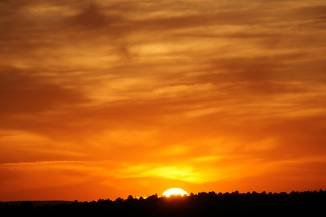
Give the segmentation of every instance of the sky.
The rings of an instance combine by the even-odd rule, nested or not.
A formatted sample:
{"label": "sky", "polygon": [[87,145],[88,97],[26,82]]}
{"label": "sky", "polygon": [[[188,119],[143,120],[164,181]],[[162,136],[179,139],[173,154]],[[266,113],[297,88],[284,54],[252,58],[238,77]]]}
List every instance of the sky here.
{"label": "sky", "polygon": [[286,191],[318,190],[326,187],[326,0],[160,0],[61,0],[0,0],[0,200],[84,200],[160,194],[169,187],[181,187],[189,192],[210,191]]}

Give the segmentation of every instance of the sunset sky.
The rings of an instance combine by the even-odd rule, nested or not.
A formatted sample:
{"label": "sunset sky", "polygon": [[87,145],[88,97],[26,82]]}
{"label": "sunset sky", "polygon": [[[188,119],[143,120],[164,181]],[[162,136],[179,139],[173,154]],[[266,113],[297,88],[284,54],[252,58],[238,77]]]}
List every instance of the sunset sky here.
{"label": "sunset sky", "polygon": [[121,0],[0,0],[0,200],[89,200],[103,198],[125,197],[129,195],[144,196],[162,192],[169,187],[181,187],[189,192],[208,191],[264,191],[318,190],[326,187],[326,0]]}

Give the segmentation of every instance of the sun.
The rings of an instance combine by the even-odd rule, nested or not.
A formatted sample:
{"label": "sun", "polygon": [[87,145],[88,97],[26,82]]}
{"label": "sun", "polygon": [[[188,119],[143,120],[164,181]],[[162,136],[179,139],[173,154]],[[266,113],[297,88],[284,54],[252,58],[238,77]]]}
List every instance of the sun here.
{"label": "sun", "polygon": [[170,188],[164,191],[162,195],[165,197],[181,196],[186,196],[190,194],[184,190],[183,189],[174,187],[175,188]]}

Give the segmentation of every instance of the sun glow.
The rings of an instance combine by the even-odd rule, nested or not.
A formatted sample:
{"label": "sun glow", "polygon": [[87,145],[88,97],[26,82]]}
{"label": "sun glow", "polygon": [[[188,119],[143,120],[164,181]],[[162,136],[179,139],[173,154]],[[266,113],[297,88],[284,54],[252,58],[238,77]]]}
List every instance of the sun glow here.
{"label": "sun glow", "polygon": [[171,188],[167,189],[166,191],[164,191],[162,195],[165,197],[180,196],[186,196],[190,194],[184,190],[180,188]]}

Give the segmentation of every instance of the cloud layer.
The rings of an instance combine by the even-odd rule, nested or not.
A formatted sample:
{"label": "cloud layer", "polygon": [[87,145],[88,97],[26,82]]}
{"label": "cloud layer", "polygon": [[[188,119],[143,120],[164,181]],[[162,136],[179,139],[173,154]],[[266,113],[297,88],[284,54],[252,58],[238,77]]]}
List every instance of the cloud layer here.
{"label": "cloud layer", "polygon": [[[98,197],[110,197],[125,196],[129,194],[144,195],[162,191],[171,186],[185,187],[189,191],[202,191],[257,190],[284,191],[326,188],[326,148],[325,144],[326,94],[325,21],[326,3],[318,0],[296,1],[267,1],[256,0],[244,3],[238,0],[143,1],[125,0],[101,1],[68,0],[63,2],[54,0],[24,1],[5,0],[0,3],[0,200],[39,199],[94,199]],[[64,198],[60,198],[67,189],[72,189]]]}

